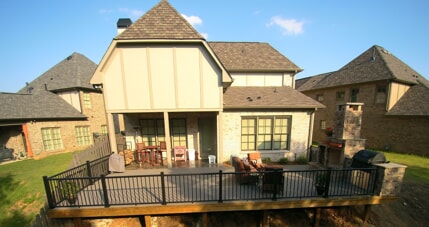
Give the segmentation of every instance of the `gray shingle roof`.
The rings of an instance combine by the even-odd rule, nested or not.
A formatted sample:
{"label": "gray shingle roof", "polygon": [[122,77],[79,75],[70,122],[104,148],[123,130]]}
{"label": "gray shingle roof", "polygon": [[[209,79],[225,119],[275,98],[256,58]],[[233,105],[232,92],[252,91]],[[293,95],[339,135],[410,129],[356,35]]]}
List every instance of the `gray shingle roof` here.
{"label": "gray shingle roof", "polygon": [[115,38],[116,40],[139,39],[175,39],[179,40],[188,39],[195,39],[204,40],[204,37],[200,35],[188,21],[182,16],[166,1],[162,0],[156,5]]}
{"label": "gray shingle roof", "polygon": [[332,72],[328,72],[330,73],[325,73],[310,77],[308,77],[296,80],[295,83],[295,89],[297,89],[299,91],[303,91],[310,90],[322,80]]}
{"label": "gray shingle roof", "polygon": [[18,121],[23,120],[23,121],[47,119],[85,119],[86,117],[57,95],[47,91],[41,91],[34,94],[0,93],[0,121]]}
{"label": "gray shingle roof", "polygon": [[96,64],[89,59],[83,55],[78,53],[74,53],[69,56],[57,64],[37,78],[31,82],[25,87],[18,92],[22,94],[28,93],[27,90],[28,87],[33,87],[32,92],[35,93],[45,90],[45,84],[48,91],[54,91],[72,89],[78,88],[83,89],[93,89],[92,85],[89,82],[97,66]]}
{"label": "gray shingle roof", "polygon": [[288,71],[297,73],[303,70],[267,43],[249,42],[208,42],[209,46],[211,47],[226,69],[230,72],[239,72],[243,71],[247,72],[258,71],[279,71],[283,72]]}
{"label": "gray shingle roof", "polygon": [[393,107],[386,115],[392,115],[413,116],[429,116],[429,88],[423,85],[415,85],[410,88]]}
{"label": "gray shingle roof", "polygon": [[411,84],[417,84],[421,81],[427,81],[421,75],[397,58],[387,50],[379,46],[375,45],[337,71],[333,72],[321,80],[311,88],[313,89],[317,89],[340,86],[354,84],[385,80],[396,81]]}
{"label": "gray shingle roof", "polygon": [[229,87],[224,94],[224,109],[249,109],[253,108],[262,109],[274,109],[307,108],[311,109],[316,108],[324,108],[325,106],[309,97],[290,87]]}

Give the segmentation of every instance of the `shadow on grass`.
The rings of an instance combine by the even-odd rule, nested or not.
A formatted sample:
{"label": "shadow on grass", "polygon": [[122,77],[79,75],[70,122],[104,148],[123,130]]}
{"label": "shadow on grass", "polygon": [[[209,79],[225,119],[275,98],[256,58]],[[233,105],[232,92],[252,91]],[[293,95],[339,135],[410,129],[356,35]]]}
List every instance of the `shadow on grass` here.
{"label": "shadow on grass", "polygon": [[[14,208],[12,202],[10,199],[9,194],[14,191],[19,187],[19,182],[16,181],[11,173],[0,176],[0,196],[1,200],[0,206],[4,208],[4,211],[10,210],[7,208]],[[6,214],[2,214],[0,220],[0,226],[4,227],[13,226],[28,226],[31,222],[32,218],[27,216],[20,211],[19,207],[15,207],[15,209],[11,209],[10,213]]]}

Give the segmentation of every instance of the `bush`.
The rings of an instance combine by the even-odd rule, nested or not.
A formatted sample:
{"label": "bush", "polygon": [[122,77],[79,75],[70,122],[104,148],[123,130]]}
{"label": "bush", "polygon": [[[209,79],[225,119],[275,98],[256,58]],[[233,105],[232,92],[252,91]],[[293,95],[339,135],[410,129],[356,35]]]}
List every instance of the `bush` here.
{"label": "bush", "polygon": [[287,164],[289,162],[288,158],[284,157],[282,158],[280,158],[279,163],[280,164]]}
{"label": "bush", "polygon": [[266,158],[262,158],[262,161],[264,164],[272,162],[270,161],[272,160],[268,157],[264,157]]}
{"label": "bush", "polygon": [[308,161],[306,157],[304,156],[299,156],[298,158],[297,156],[296,163],[299,164],[308,164]]}

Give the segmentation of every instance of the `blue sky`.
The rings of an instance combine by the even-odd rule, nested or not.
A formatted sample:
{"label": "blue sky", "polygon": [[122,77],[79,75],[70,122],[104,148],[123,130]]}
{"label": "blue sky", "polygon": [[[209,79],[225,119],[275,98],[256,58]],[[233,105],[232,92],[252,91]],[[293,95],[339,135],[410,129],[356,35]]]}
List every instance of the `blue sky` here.
{"label": "blue sky", "polygon": [[[267,42],[304,70],[296,76],[300,78],[337,70],[374,45],[382,46],[425,77],[429,79],[429,12],[429,1],[425,0],[362,0],[358,1],[328,0],[300,1],[294,0],[169,0],[170,4],[186,17],[193,24],[197,31],[206,36],[207,41],[232,41]],[[0,20],[2,24],[0,39],[0,92],[15,92],[24,87],[26,82],[30,82],[74,52],[81,53],[98,64],[116,33],[116,23],[119,18],[131,18],[133,22],[161,0],[79,0],[67,1],[41,0],[35,1],[11,0],[3,2],[0,11]]]}

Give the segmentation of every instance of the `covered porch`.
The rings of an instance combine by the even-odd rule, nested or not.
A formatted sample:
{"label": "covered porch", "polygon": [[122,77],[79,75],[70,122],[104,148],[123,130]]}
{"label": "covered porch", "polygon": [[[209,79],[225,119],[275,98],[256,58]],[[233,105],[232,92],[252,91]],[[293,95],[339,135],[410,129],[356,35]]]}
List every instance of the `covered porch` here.
{"label": "covered porch", "polygon": [[[174,165],[176,161],[191,160],[204,160],[208,162],[209,156],[218,157],[222,155],[220,132],[221,124],[221,114],[217,111],[210,111],[208,112],[174,112],[134,113],[112,114],[112,125],[115,125],[115,131],[120,131],[122,137],[118,142],[118,137],[110,138],[112,148],[116,147],[119,151],[125,149],[132,150],[135,154],[136,161],[140,158],[137,154],[141,149],[149,148],[158,150],[157,163],[161,163],[170,167]],[[180,158],[175,156],[175,149],[180,147],[185,149],[184,155]]]}

